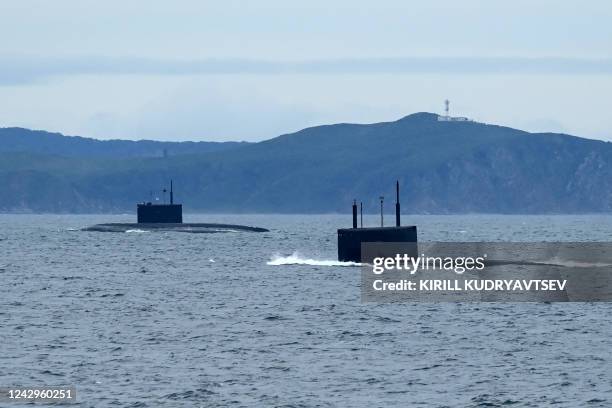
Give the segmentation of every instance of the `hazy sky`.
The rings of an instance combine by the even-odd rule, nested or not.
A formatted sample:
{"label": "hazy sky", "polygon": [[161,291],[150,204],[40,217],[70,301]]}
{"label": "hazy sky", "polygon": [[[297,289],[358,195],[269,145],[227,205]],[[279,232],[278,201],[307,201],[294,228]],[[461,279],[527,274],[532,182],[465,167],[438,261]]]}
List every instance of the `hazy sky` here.
{"label": "hazy sky", "polygon": [[176,140],[261,140],[315,125],[340,122],[364,123],[393,120],[417,111],[441,112],[444,98],[450,99],[452,113],[532,131],[556,131],[612,141],[612,3],[608,1],[539,0],[385,1],[222,1],[0,0],[0,126],[18,126],[107,139],[112,138]]}

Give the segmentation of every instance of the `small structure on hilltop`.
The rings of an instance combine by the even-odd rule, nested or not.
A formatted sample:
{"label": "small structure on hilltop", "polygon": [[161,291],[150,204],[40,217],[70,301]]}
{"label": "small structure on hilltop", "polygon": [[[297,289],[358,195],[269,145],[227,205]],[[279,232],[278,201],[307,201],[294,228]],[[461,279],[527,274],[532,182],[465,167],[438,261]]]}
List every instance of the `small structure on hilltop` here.
{"label": "small structure on hilltop", "polygon": [[444,102],[445,102],[445,115],[438,115],[438,119],[437,120],[441,122],[473,122],[473,120],[466,117],[454,117],[450,116],[449,111],[450,102],[447,98]]}

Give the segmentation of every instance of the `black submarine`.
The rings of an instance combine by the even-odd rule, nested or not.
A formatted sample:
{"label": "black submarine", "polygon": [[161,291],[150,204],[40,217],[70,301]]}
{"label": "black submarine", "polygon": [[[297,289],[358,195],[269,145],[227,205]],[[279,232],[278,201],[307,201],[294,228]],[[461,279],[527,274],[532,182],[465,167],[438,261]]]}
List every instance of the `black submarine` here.
{"label": "black submarine", "polygon": [[[198,233],[212,233],[237,231],[258,232],[268,232],[269,230],[264,228],[232,224],[212,223],[183,223],[182,204],[174,204],[174,198],[173,183],[171,179],[170,184],[170,204],[160,204],[149,202],[144,202],[137,204],[137,223],[111,223],[99,224],[84,228],[83,231],[111,232],[124,232],[132,230],[151,231],[168,231]],[[165,194],[166,189],[162,190]]]}
{"label": "black submarine", "polygon": [[362,243],[384,243],[407,244],[414,244],[406,246],[411,249],[406,252],[413,252],[416,247],[417,239],[417,226],[401,226],[400,215],[399,188],[399,180],[396,185],[395,226],[384,227],[383,222],[383,217],[382,196],[381,199],[381,227],[363,227],[362,204],[361,207],[361,227],[359,228],[357,222],[357,205],[356,200],[353,201],[352,210],[352,217],[353,219],[352,228],[338,229],[338,260],[342,262],[369,262],[369,259],[363,259],[362,254]]}

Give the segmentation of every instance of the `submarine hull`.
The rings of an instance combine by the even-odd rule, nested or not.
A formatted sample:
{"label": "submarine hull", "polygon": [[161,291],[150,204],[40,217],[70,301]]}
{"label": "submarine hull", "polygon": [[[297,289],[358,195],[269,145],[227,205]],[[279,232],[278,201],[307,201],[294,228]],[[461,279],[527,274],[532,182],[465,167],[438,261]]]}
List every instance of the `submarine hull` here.
{"label": "submarine hull", "polygon": [[[362,259],[362,243],[417,243],[417,226],[400,226],[398,227],[359,228],[338,229],[338,260],[344,262],[370,262],[371,259]],[[413,249],[417,246],[411,246]]]}
{"label": "submarine hull", "polygon": [[[83,231],[106,232],[156,231],[186,232],[189,233],[208,233],[231,232],[245,231],[250,232],[268,232],[269,230],[263,228],[232,224],[210,223],[183,223],[182,209],[182,204],[174,204],[174,196],[173,181],[170,180],[170,204],[155,204],[151,202],[144,202],[137,205],[137,223],[107,223],[95,225],[81,229]],[[163,192],[168,192],[164,187]]]}
{"label": "submarine hull", "polygon": [[250,232],[268,232],[268,229],[241,225],[212,223],[107,223],[105,224],[99,224],[84,228],[83,231],[108,232],[126,232],[132,230],[149,231],[153,232],[158,231],[185,232],[190,233],[215,233],[243,231]]}

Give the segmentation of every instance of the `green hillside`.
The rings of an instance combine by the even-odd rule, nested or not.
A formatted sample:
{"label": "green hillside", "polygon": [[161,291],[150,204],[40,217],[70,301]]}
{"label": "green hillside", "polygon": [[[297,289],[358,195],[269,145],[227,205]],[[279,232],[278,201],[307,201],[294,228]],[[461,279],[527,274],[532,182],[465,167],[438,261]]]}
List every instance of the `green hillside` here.
{"label": "green hillside", "polygon": [[115,159],[0,153],[0,183],[8,193],[0,197],[0,210],[6,211],[100,212],[132,211],[136,202],[150,199],[150,190],[159,190],[171,178],[175,180],[176,197],[189,210],[236,212],[279,212],[294,213],[347,212],[353,198],[363,200],[366,210],[376,211],[379,195],[386,195],[392,202],[394,181],[399,179],[403,187],[402,209],[410,213],[454,213],[477,212],[512,213],[565,213],[610,211],[612,207],[612,144],[604,142],[556,134],[533,134],[505,127],[476,123],[438,122],[435,114],[417,113],[393,122],[363,125],[341,124],[314,127],[255,144],[246,144],[215,152],[173,155],[167,157]]}

